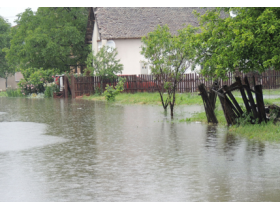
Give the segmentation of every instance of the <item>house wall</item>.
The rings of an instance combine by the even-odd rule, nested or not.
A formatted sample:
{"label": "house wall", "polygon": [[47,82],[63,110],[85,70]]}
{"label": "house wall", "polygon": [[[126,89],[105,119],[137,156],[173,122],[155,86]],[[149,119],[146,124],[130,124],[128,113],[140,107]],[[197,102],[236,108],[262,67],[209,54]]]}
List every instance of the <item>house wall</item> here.
{"label": "house wall", "polygon": [[[143,61],[147,61],[146,60],[142,54],[141,56],[141,47],[142,43],[140,38],[138,39],[113,39],[114,43],[115,41],[115,46],[118,52],[117,59],[120,59],[120,63],[124,64],[123,69],[124,67],[122,74],[126,75],[137,74],[150,74],[151,72],[149,68],[149,67],[144,65]],[[196,66],[196,68],[194,72],[189,68],[186,71],[186,73],[193,73],[196,72],[197,74],[200,70],[200,66]],[[101,44],[100,47],[106,45],[108,40],[101,40],[99,43]],[[94,45],[96,49],[100,49],[98,47],[98,42],[97,40],[93,41]]]}
{"label": "house wall", "polygon": [[[7,80],[7,87],[9,87],[13,89],[19,88],[18,87],[17,85],[21,78],[23,78],[23,75],[19,72],[17,72],[13,75],[8,77]],[[0,78],[0,89],[2,89],[2,91],[6,90],[6,80],[4,78]]]}
{"label": "house wall", "polygon": [[145,60],[144,59],[144,56],[140,54],[141,50],[141,48],[142,42],[141,44],[141,39],[116,39],[118,40],[113,40],[115,43],[118,52],[117,59],[120,59],[121,63],[124,65],[124,69],[122,73],[123,74],[141,74],[141,61]]}
{"label": "house wall", "polygon": [[6,89],[5,83],[5,79],[4,78],[0,78],[0,91],[2,91]]}

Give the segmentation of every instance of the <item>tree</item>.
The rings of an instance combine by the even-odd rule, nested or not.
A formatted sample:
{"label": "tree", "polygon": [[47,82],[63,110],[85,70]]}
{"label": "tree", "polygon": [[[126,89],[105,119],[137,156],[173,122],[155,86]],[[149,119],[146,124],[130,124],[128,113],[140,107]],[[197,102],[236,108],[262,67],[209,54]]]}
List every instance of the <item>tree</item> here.
{"label": "tree", "polygon": [[[196,40],[192,43],[196,50],[196,64],[200,64],[203,66],[202,73],[205,75],[210,75],[214,77],[225,78],[228,72],[234,72],[237,70],[244,72],[257,71],[261,73],[269,68],[280,69],[280,8],[254,8],[249,7],[245,8],[217,8],[212,10],[208,10],[205,14],[201,15],[197,13],[200,23],[201,33],[197,34]],[[234,12],[235,17],[230,17],[230,12]]]}
{"label": "tree", "polygon": [[86,63],[87,65],[87,71],[88,69],[91,73],[91,74],[96,76],[100,76],[101,80],[101,90],[103,93],[103,81],[106,79],[114,79],[118,73],[121,73],[123,69],[123,64],[119,64],[120,60],[116,60],[117,53],[117,49],[113,49],[107,46],[103,46],[94,56],[92,52],[89,53]]}
{"label": "tree", "polygon": [[6,88],[7,86],[7,77],[12,74],[14,73],[14,69],[10,64],[9,66],[5,57],[6,54],[4,48],[9,48],[10,44],[11,35],[10,34],[10,29],[11,27],[9,23],[4,18],[0,16],[0,77],[1,77],[6,79]]}
{"label": "tree", "polygon": [[88,8],[72,8],[68,7],[58,8],[48,8],[40,7],[36,13],[35,13],[29,8],[24,12],[18,15],[17,26],[12,31],[13,35],[10,49],[7,49],[7,58],[10,63],[15,61],[19,64],[20,68],[38,68],[49,69],[58,68],[61,72],[70,71],[70,66],[84,63],[88,54],[91,51],[85,42],[85,37],[88,14]]}
{"label": "tree", "polygon": [[[194,55],[194,49],[190,46],[195,34],[196,29],[191,26],[185,28],[178,31],[178,35],[173,35],[171,34],[167,25],[164,26],[158,26],[155,30],[151,32],[146,36],[142,38],[142,53],[148,61],[149,66],[150,65],[152,74],[155,75],[156,79],[160,82],[158,90],[164,110],[166,110],[169,104],[171,112],[171,116],[173,117],[173,113],[176,97],[175,95],[178,83],[181,81],[183,75],[187,69],[191,64],[191,59]],[[166,91],[167,95],[165,98],[163,93]]]}

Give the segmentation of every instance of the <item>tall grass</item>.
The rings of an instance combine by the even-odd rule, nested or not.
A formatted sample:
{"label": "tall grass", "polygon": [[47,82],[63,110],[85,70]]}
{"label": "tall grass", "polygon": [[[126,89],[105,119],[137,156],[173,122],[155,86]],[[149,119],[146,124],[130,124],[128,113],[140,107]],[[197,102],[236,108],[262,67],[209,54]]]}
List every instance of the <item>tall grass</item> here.
{"label": "tall grass", "polygon": [[17,88],[19,89],[15,89],[7,88],[6,93],[8,97],[22,97],[25,96],[21,93],[21,89]]}

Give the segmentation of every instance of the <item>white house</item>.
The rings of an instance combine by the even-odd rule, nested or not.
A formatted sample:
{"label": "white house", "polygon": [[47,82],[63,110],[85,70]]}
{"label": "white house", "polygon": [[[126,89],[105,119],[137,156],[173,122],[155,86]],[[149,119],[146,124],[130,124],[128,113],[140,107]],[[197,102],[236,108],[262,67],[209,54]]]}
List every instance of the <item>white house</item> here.
{"label": "white house", "polygon": [[118,53],[118,58],[124,66],[123,74],[127,75],[134,74],[149,74],[150,70],[144,65],[144,56],[140,54],[141,48],[141,38],[155,29],[159,25],[163,26],[163,25],[167,24],[172,34],[176,34],[178,30],[189,24],[194,26],[198,26],[198,21],[192,12],[196,10],[203,13],[205,9],[190,7],[183,7],[179,8],[173,7],[160,7],[156,8],[148,7],[134,7],[136,8],[127,7],[123,8],[119,7],[116,8],[112,7],[99,7],[95,8],[91,7],[89,11],[86,39],[86,43],[92,44],[92,48],[95,53],[98,52],[98,48],[104,45],[108,45],[117,49]]}

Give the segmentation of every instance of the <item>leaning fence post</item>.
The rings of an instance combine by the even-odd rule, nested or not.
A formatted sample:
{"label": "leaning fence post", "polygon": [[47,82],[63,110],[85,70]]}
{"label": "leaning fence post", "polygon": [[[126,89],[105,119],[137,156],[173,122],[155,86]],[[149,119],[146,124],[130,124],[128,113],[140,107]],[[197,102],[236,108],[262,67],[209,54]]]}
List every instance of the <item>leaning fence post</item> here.
{"label": "leaning fence post", "polygon": [[250,103],[252,111],[253,111],[254,119],[256,120],[258,116],[257,113],[256,107],[255,104],[251,91],[249,83],[247,76],[246,75],[244,79],[246,86],[247,84],[246,91],[249,98]]}
{"label": "leaning fence post", "polygon": [[255,88],[256,99],[257,103],[258,111],[259,123],[260,123],[264,120],[266,123],[267,121],[266,116],[264,103],[263,98],[262,85],[256,85]]}
{"label": "leaning fence post", "polygon": [[75,98],[75,78],[72,74],[71,76],[71,83],[72,89],[71,87],[72,98]]}
{"label": "leaning fence post", "polygon": [[[211,101],[210,101],[204,84],[200,84],[198,87],[198,88],[200,92],[200,94],[203,100],[205,110],[208,122],[209,123],[218,123],[218,121],[215,115],[214,111],[214,107],[212,105]],[[214,99],[214,98],[215,97],[211,98]]]}
{"label": "leaning fence post", "polygon": [[65,96],[63,97],[68,98],[68,79],[66,75],[64,75],[64,92]]}

